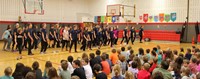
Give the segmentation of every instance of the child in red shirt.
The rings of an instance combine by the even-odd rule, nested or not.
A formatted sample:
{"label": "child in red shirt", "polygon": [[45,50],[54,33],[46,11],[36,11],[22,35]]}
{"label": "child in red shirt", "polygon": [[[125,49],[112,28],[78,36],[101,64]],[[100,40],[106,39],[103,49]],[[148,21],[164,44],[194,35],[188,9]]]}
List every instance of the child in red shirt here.
{"label": "child in red shirt", "polygon": [[150,64],[149,63],[145,63],[144,65],[144,69],[140,70],[137,75],[138,79],[150,79],[150,72],[148,72],[149,68],[150,68]]}
{"label": "child in red shirt", "polygon": [[106,60],[106,54],[102,54],[101,59],[102,59],[101,63],[102,69],[103,72],[107,74],[105,75],[109,75],[110,73],[110,68],[109,64]]}

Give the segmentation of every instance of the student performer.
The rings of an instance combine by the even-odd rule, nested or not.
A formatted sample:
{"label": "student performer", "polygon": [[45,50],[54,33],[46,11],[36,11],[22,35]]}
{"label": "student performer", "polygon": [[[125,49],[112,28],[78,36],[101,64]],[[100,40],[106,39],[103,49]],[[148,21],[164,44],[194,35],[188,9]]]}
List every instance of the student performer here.
{"label": "student performer", "polygon": [[15,42],[17,45],[17,47],[19,51],[19,57],[18,55],[17,60],[22,59],[22,54],[21,56],[22,52],[22,47],[24,43],[24,36],[22,32],[23,32],[22,29],[18,29],[18,33],[17,33],[15,38]]}
{"label": "student performer", "polygon": [[130,39],[133,46],[136,36],[136,31],[134,26],[132,26],[130,30],[130,34],[129,41]]}
{"label": "student performer", "polygon": [[15,27],[13,30],[12,36],[13,40],[11,41],[13,41],[12,46],[12,51],[14,52],[15,51],[14,48],[16,46],[15,42],[15,38],[19,27],[19,23],[17,23],[16,22]]}
{"label": "student performer", "polygon": [[86,26],[84,29],[82,40],[82,45],[80,49],[84,51],[85,51],[87,45],[88,37],[88,28]]}
{"label": "student performer", "polygon": [[70,44],[70,36],[69,29],[66,25],[63,31],[62,42],[62,52],[65,46],[66,49],[64,50],[68,51],[68,48]]}
{"label": "student performer", "polygon": [[41,35],[42,39],[41,37],[41,49],[40,53],[42,54],[46,54],[46,52],[48,44],[47,39],[48,41],[48,36],[46,30],[46,24],[44,24],[46,23],[42,24]]}
{"label": "student performer", "polygon": [[31,50],[32,50],[33,46],[33,42],[34,42],[33,38],[32,25],[30,22],[29,27],[27,34],[28,38],[27,37],[28,45],[28,55],[34,55]]}
{"label": "student performer", "polygon": [[118,26],[115,26],[113,31],[114,33],[114,44],[117,45],[118,37],[119,29],[118,31]]}
{"label": "student performer", "polygon": [[[53,41],[54,43],[55,36],[54,38],[54,34],[55,30],[54,32],[54,26],[52,24],[51,27],[49,31],[49,43],[48,44],[50,49]],[[52,45],[52,47],[53,47],[53,46]]]}
{"label": "student performer", "polygon": [[143,31],[144,26],[141,26],[139,32],[140,39],[140,43],[142,43],[142,38],[143,40],[144,31],[143,33],[144,29]]}
{"label": "student performer", "polygon": [[127,25],[123,31],[123,37],[121,41],[121,45],[124,41],[124,38],[126,42],[128,45],[128,27]]}
{"label": "student performer", "polygon": [[72,29],[70,35],[71,43],[69,52],[71,53],[71,49],[74,44],[75,53],[76,51],[77,53],[77,47],[78,35],[80,32],[81,31],[77,30],[77,25],[74,25],[73,31]]}

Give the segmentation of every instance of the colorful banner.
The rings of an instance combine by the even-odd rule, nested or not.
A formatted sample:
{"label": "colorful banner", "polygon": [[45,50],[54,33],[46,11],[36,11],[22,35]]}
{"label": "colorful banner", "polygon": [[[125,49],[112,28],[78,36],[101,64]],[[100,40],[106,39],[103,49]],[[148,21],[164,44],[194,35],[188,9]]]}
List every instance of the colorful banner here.
{"label": "colorful banner", "polygon": [[114,16],[112,16],[112,22],[115,23],[116,21],[116,17]]}
{"label": "colorful banner", "polygon": [[176,21],[177,15],[176,17],[176,13],[171,13],[171,19],[173,22]]}
{"label": "colorful banner", "polygon": [[110,23],[112,22],[112,17],[108,16],[107,18],[107,22]]}
{"label": "colorful banner", "polygon": [[95,16],[94,18],[94,22],[97,23],[97,20],[98,16]]}
{"label": "colorful banner", "polygon": [[139,16],[139,18],[141,21],[143,17],[141,16]]}
{"label": "colorful banner", "polygon": [[143,20],[145,23],[148,22],[148,14],[143,14]]}
{"label": "colorful banner", "polygon": [[105,22],[105,16],[101,16],[101,22]]}
{"label": "colorful banner", "polygon": [[158,19],[159,17],[158,16],[154,16],[154,22],[158,22],[159,20]]}
{"label": "colorful banner", "polygon": [[101,22],[101,16],[98,16],[97,18],[97,22]]}
{"label": "colorful banner", "polygon": [[164,13],[160,13],[159,16],[159,21],[162,22],[164,21]]}
{"label": "colorful banner", "polygon": [[153,22],[153,16],[149,16],[149,22]]}
{"label": "colorful banner", "polygon": [[168,22],[170,21],[170,14],[165,14],[165,21]]}

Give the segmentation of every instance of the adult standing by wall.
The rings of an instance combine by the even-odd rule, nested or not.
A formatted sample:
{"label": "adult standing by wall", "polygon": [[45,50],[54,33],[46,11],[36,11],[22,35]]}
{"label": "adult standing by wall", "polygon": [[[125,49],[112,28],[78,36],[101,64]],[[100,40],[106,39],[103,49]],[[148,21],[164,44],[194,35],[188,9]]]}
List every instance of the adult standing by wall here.
{"label": "adult standing by wall", "polygon": [[143,35],[144,37],[144,31],[143,33],[144,29],[143,30],[144,26],[141,26],[139,32],[140,39],[140,43],[142,43]]}

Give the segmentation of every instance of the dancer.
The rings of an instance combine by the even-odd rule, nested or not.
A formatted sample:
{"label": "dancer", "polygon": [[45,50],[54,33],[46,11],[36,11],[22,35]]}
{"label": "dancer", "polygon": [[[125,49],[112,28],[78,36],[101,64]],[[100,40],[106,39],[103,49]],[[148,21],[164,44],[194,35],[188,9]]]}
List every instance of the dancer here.
{"label": "dancer", "polygon": [[17,31],[19,27],[19,23],[17,23],[16,22],[15,27],[13,30],[12,36],[13,40],[11,41],[13,41],[12,48],[12,52],[16,51],[14,49],[16,45],[15,40],[15,36],[16,38]]}
{"label": "dancer", "polygon": [[33,29],[33,38],[34,40],[33,47],[35,50],[38,48],[37,44],[38,46],[38,42],[39,38],[37,34],[37,32],[38,26],[36,24]]}
{"label": "dancer", "polygon": [[28,26],[26,26],[23,33],[24,37],[24,40],[23,49],[27,49],[28,48],[27,45],[27,41],[28,35],[27,37],[28,33],[27,35],[28,31]]}
{"label": "dancer", "polygon": [[115,26],[114,29],[113,33],[114,31],[114,44],[117,45],[118,37],[119,32],[118,27],[119,26]]}
{"label": "dancer", "polygon": [[110,47],[113,47],[114,37],[113,27],[110,27],[109,35],[110,39],[109,43],[107,44],[109,45],[111,43]]}
{"label": "dancer", "polygon": [[44,24],[46,23],[42,24],[41,35],[42,39],[41,37],[41,49],[40,53],[42,54],[46,54],[47,46],[48,44],[47,39],[48,41],[48,36],[46,30],[46,24]]}
{"label": "dancer", "polygon": [[86,37],[90,36],[88,34],[88,28],[86,26],[84,29],[82,40],[82,45],[80,49],[84,51],[85,51],[87,44],[88,38]]}
{"label": "dancer", "polygon": [[99,28],[98,32],[97,33],[98,38],[97,36],[99,46],[98,49],[100,49],[104,42],[103,39],[103,35],[102,28]]}
{"label": "dancer", "polygon": [[94,37],[92,27],[89,27],[88,30],[87,40],[88,38],[87,43],[88,47],[87,45],[88,49],[93,50],[91,48],[93,40],[94,42]]}
{"label": "dancer", "polygon": [[63,31],[62,42],[62,52],[64,47],[67,48],[64,50],[68,51],[68,48],[70,44],[70,36],[69,29],[66,25]]}
{"label": "dancer", "polygon": [[24,43],[24,36],[22,32],[23,32],[22,29],[18,29],[18,33],[17,33],[15,38],[15,42],[17,45],[17,47],[19,51],[19,57],[18,55],[17,60],[22,59],[22,54],[21,56],[22,52],[22,47]]}
{"label": "dancer", "polygon": [[32,50],[33,46],[33,42],[34,42],[33,38],[32,25],[30,22],[28,32],[27,31],[28,40],[27,38],[28,44],[28,55],[34,55],[31,50]]}
{"label": "dancer", "polygon": [[74,44],[75,53],[76,51],[77,53],[77,47],[78,35],[80,32],[81,31],[77,30],[77,25],[74,25],[73,31],[72,29],[70,35],[71,43],[69,52],[71,53],[71,49]]}
{"label": "dancer", "polygon": [[121,41],[121,45],[124,41],[125,38],[126,44],[128,44],[128,27],[127,25],[123,31],[123,37]]}
{"label": "dancer", "polygon": [[133,46],[136,36],[136,31],[134,26],[132,26],[130,32],[130,34],[129,41],[130,39]]}
{"label": "dancer", "polygon": [[48,46],[50,49],[53,41],[54,43],[55,36],[54,38],[54,34],[55,30],[54,32],[54,26],[52,25],[49,31],[49,41]]}
{"label": "dancer", "polygon": [[[10,37],[11,37],[10,30],[11,32],[11,28],[9,26],[11,25],[8,25],[7,29],[5,30],[2,36],[2,38],[4,41],[3,51],[7,51],[8,49],[9,36]],[[7,49],[6,47],[7,45]]]}
{"label": "dancer", "polygon": [[141,26],[139,32],[140,39],[140,43],[142,43],[143,35],[144,37],[144,31],[143,33],[144,29],[143,31],[144,26]]}

